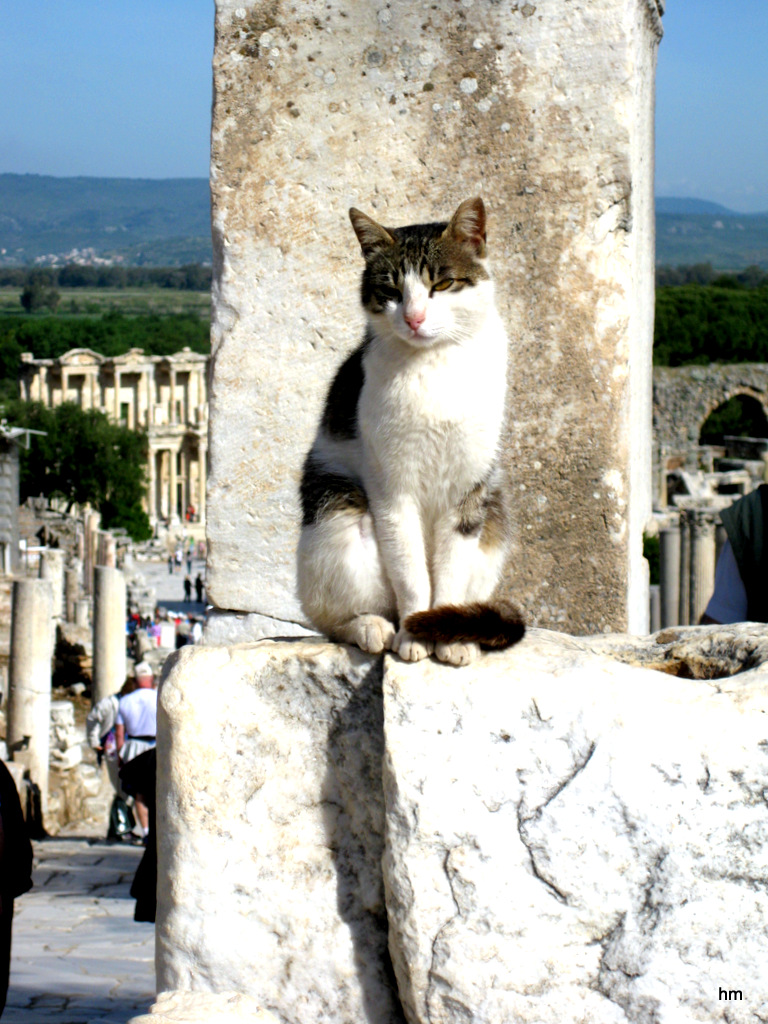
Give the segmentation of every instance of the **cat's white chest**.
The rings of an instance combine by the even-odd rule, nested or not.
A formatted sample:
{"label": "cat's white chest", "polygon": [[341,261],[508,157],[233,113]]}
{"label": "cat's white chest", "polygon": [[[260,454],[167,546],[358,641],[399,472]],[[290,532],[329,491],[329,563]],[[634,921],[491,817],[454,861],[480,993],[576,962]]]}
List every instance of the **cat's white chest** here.
{"label": "cat's white chest", "polygon": [[371,483],[404,492],[422,495],[427,500],[438,500],[443,493],[449,501],[453,492],[464,492],[483,479],[495,459],[503,414],[506,379],[506,338],[502,335],[479,339],[475,347],[448,346],[411,355],[407,351],[398,363],[391,355],[372,352],[366,363],[366,380],[360,398],[359,419],[367,472]]}

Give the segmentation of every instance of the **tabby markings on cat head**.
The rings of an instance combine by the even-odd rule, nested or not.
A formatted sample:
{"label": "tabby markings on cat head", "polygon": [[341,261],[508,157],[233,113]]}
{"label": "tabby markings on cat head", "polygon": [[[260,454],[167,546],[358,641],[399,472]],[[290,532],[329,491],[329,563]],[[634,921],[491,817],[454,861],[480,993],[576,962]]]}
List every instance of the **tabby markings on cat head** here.
{"label": "tabby markings on cat head", "polygon": [[373,331],[380,336],[390,336],[417,348],[430,347],[439,342],[460,342],[471,338],[489,305],[493,286],[485,263],[486,239],[486,215],[482,199],[474,198],[462,203],[450,221],[387,229],[354,207],[349,212],[365,260],[365,267],[362,278],[361,298]]}

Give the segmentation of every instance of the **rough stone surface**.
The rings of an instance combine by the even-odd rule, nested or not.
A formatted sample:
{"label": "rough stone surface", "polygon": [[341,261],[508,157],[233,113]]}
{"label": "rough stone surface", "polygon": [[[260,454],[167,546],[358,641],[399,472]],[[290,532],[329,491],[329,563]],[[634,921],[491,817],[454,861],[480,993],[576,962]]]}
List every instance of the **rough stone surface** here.
{"label": "rough stone surface", "polygon": [[346,214],[353,204],[391,225],[448,217],[462,199],[481,193],[490,209],[489,240],[501,309],[511,340],[509,415],[503,457],[513,484],[516,539],[505,586],[538,623],[582,633],[647,627],[647,579],[642,558],[642,530],[650,511],[650,362],[653,310],[652,122],[655,55],[660,30],[659,5],[651,0],[592,0],[474,3],[437,0],[426,7],[401,0],[342,3],[217,0],[212,163],[214,259],[207,593],[218,608],[304,623],[294,590],[298,479],[334,369],[361,338],[363,319],[357,300],[360,257]]}
{"label": "rough stone surface", "polygon": [[[753,648],[755,668],[718,682],[683,679],[619,663],[589,651],[590,643],[536,632],[510,654],[485,657],[471,679],[428,661],[411,668],[388,658],[384,676],[386,748],[384,779],[387,813],[386,879],[391,951],[409,1021],[436,1024],[523,1022],[543,1024],[757,1020],[768,1012],[768,983],[755,967],[768,954],[768,900],[765,874],[768,680],[768,629],[752,644],[746,630],[689,631],[689,660],[739,643]],[[719,988],[743,994],[738,1002],[721,999]]]}
{"label": "rough stone surface", "polygon": [[297,623],[279,619],[257,613],[241,613],[223,612],[212,608],[207,614],[204,630],[204,643],[213,646],[226,646],[255,641],[260,639],[296,636],[317,636],[316,632],[312,631]]}
{"label": "rough stone surface", "polygon": [[261,1024],[282,1024],[279,1018],[261,1008],[257,1001],[248,996],[237,993],[226,993],[216,994],[201,992],[183,992],[161,992],[147,1014],[132,1018],[129,1024]]}
{"label": "rough stone surface", "polygon": [[160,880],[157,924],[158,988],[245,993],[294,1024],[365,1020],[385,1024],[400,1021],[386,955],[386,922],[380,864],[383,845],[381,659],[326,642],[270,642],[230,648],[187,647],[171,658],[160,690],[158,732],[158,823]]}
{"label": "rough stone surface", "polygon": [[459,670],[430,661],[409,665],[320,641],[269,641],[227,648],[185,648],[172,657],[160,691],[158,984],[161,989],[243,993],[287,1023],[403,1020],[390,987],[386,940],[408,1024],[677,1024],[768,1019],[768,983],[759,967],[768,957],[765,794],[768,786],[768,626],[670,628],[653,637],[574,637],[533,629],[518,646]]}
{"label": "rough stone surface", "polygon": [[709,415],[719,406],[737,395],[756,399],[768,417],[768,364],[741,364],[728,365],[712,364],[708,366],[655,367],[653,373],[653,425],[655,444],[660,451],[683,452],[698,445],[701,429]]}

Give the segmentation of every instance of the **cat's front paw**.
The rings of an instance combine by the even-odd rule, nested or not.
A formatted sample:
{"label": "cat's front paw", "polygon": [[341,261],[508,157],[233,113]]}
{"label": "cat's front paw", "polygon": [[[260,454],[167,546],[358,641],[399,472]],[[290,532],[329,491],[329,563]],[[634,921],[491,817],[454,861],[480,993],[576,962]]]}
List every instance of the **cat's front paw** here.
{"label": "cat's front paw", "polygon": [[390,621],[380,616],[372,614],[364,614],[356,617],[349,625],[346,631],[345,639],[349,642],[355,644],[367,653],[378,654],[391,648],[395,633],[395,627]]}
{"label": "cat's front paw", "polygon": [[457,666],[461,666],[468,665],[480,655],[480,648],[478,644],[473,642],[458,642],[450,643],[438,642],[435,646],[435,656],[442,662]]}
{"label": "cat's front paw", "polygon": [[429,641],[418,640],[405,629],[400,629],[396,634],[392,642],[392,651],[400,656],[401,660],[412,662],[420,661],[432,654],[434,649],[434,644]]}

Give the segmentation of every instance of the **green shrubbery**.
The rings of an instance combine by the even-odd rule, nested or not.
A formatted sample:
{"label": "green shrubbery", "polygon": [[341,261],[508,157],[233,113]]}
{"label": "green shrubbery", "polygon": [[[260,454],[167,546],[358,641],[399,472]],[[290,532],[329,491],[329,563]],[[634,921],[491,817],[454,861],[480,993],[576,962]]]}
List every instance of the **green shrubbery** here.
{"label": "green shrubbery", "polygon": [[30,449],[20,449],[20,501],[40,495],[63,498],[72,505],[88,503],[101,512],[104,527],[124,528],[137,541],[149,539],[153,533],[141,503],[147,491],[145,468],[148,451],[147,435],[142,431],[133,431],[110,422],[105,414],[96,410],[82,410],[74,403],[67,402],[51,410],[36,402],[24,402],[18,399],[4,403],[3,414],[10,424],[44,432],[33,438]]}

